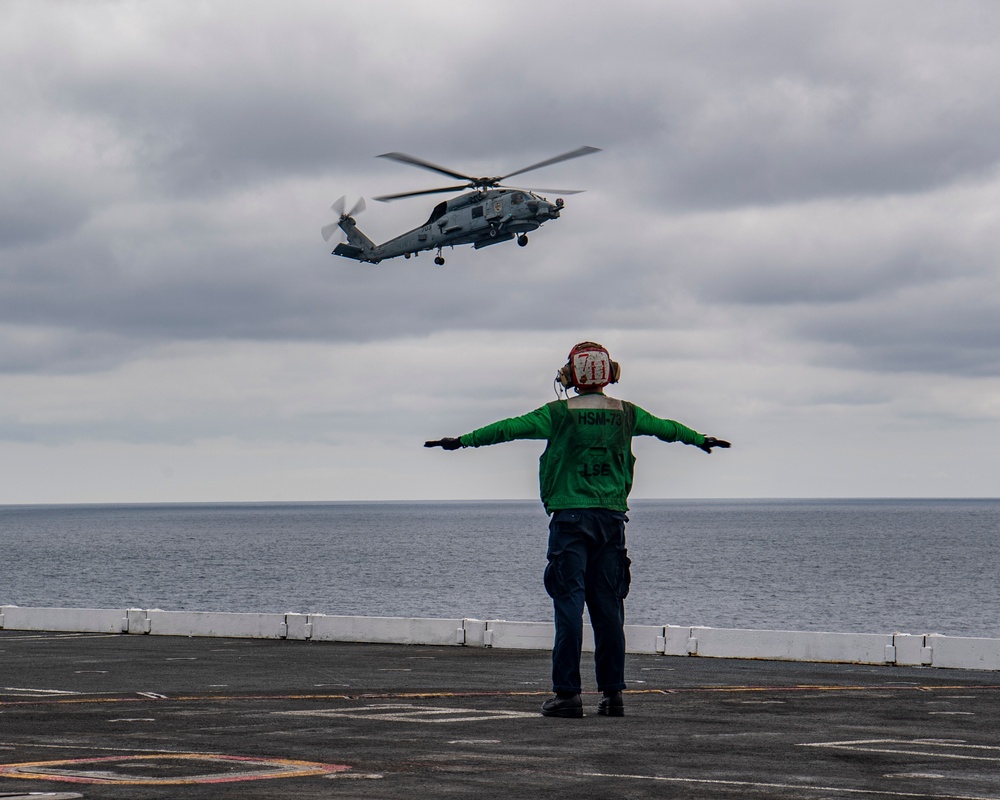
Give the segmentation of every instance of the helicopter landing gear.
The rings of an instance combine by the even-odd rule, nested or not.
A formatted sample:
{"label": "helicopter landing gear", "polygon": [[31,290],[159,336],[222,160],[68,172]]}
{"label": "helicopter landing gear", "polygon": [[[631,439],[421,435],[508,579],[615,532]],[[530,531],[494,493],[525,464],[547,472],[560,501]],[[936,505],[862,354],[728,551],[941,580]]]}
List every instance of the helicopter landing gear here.
{"label": "helicopter landing gear", "polygon": [[528,243],[528,238],[526,234],[520,234],[517,238],[517,244],[521,247],[525,247]]}
{"label": "helicopter landing gear", "polygon": [[438,266],[443,266],[445,263],[445,258],[441,255],[441,251],[439,248],[437,254],[434,259],[434,263]]}
{"label": "helicopter landing gear", "polygon": [[499,231],[497,227],[495,226],[491,226],[489,232],[489,234],[490,238],[494,238],[498,236]]}

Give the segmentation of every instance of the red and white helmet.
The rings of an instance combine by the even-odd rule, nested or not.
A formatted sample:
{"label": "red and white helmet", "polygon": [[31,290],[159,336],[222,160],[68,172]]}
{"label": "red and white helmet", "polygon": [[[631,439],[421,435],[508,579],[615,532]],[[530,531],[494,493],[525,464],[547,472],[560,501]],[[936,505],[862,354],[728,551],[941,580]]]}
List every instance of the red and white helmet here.
{"label": "red and white helmet", "polygon": [[620,375],[620,365],[612,360],[607,350],[599,344],[590,341],[577,344],[570,351],[566,365],[559,370],[557,377],[560,383],[566,388],[573,387],[579,390],[598,390],[611,383],[616,383]]}

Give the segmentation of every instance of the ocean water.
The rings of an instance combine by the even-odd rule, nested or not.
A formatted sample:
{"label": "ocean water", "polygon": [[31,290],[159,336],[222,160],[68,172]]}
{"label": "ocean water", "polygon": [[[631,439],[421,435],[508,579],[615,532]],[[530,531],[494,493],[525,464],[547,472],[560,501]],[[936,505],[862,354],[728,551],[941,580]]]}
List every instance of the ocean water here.
{"label": "ocean water", "polygon": [[[482,502],[24,506],[0,506],[0,605],[313,613],[383,616],[456,617],[534,621],[551,619],[550,603],[542,586],[548,520],[537,501]],[[633,565],[632,591],[625,606],[630,623],[881,633],[932,633],[1000,638],[1000,500],[812,500],[694,501],[634,501],[626,536]]]}

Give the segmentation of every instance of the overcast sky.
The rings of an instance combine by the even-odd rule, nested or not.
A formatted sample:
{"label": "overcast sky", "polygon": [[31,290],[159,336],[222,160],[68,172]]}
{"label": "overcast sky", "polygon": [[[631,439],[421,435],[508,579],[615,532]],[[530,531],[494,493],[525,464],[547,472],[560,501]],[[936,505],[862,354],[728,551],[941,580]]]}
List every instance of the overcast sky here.
{"label": "overcast sky", "polygon": [[[457,2],[58,2],[5,0],[0,15],[0,503],[537,498],[538,441],[448,453],[421,444],[531,410],[555,397],[551,381],[573,343],[589,338],[606,344],[624,372],[612,393],[734,445],[709,457],[694,448],[637,439],[636,498],[997,496],[1000,434],[1000,3],[959,0],[664,2]],[[429,253],[370,266],[334,257],[320,235],[334,200],[441,186],[450,179],[374,156],[399,150],[469,174],[504,174],[584,144],[603,152],[533,172],[524,184],[584,189],[524,247],[456,248],[438,268]],[[422,223],[440,196],[369,204],[358,225],[379,242]]]}

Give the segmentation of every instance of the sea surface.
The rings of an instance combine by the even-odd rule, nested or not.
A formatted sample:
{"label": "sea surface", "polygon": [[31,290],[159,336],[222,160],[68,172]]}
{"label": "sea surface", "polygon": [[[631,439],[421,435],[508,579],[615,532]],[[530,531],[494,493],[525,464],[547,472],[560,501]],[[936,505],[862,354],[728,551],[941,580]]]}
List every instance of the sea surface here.
{"label": "sea surface", "polygon": [[[379,616],[445,617],[531,621],[550,620],[551,608],[540,579],[545,565],[547,518],[536,500],[503,502],[333,503],[0,506],[0,605],[250,612],[287,612]],[[985,500],[828,500],[634,501],[627,533],[633,573],[632,590],[626,604],[628,623],[878,633],[933,633],[1000,638],[1000,500]]]}

